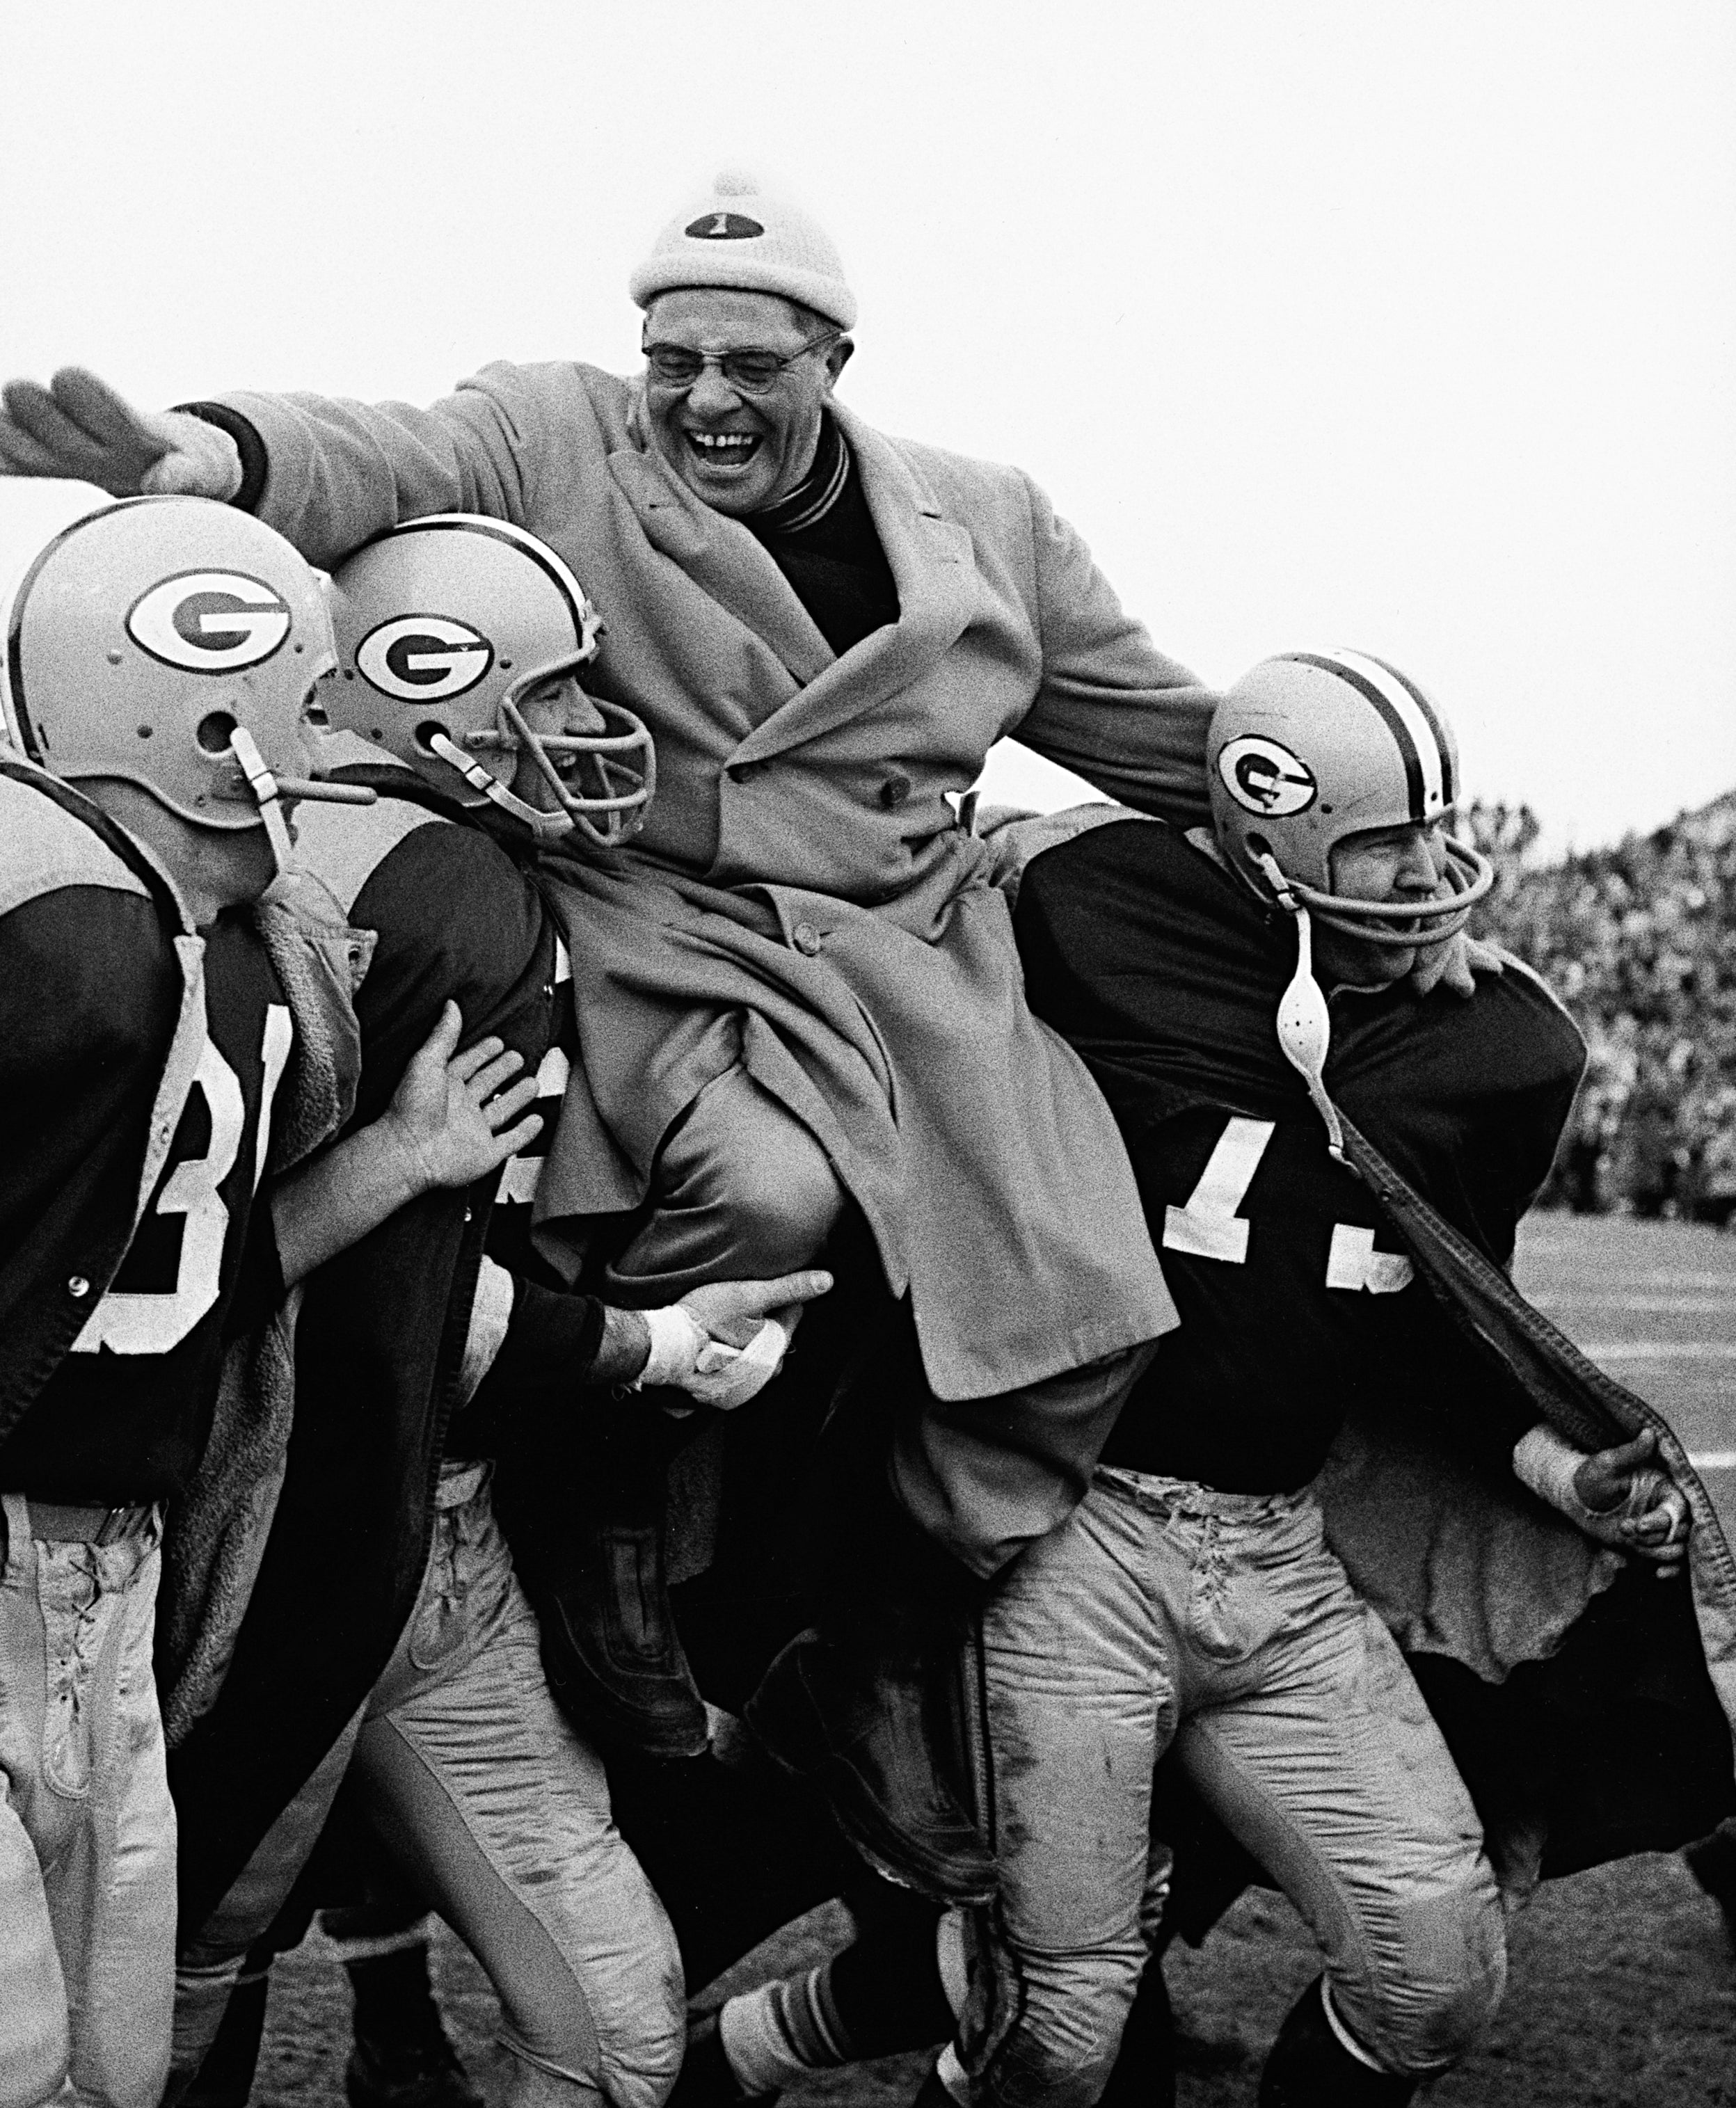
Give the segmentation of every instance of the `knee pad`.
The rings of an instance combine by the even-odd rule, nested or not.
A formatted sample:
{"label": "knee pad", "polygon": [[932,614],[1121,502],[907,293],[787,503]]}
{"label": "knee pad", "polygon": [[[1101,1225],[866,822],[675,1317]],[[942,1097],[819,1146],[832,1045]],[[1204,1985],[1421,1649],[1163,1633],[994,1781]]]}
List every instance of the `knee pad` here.
{"label": "knee pad", "polygon": [[974,2077],[976,2097],[1005,2108],[1093,2108],[1110,2083],[1137,1985],[1137,1969],[1092,1970],[1075,1962],[1056,1968],[1050,1964],[1039,1971],[1025,1957],[1020,1967],[1023,1998],[1013,2026]]}
{"label": "knee pad", "polygon": [[1486,1883],[1414,1902],[1400,1916],[1403,1962],[1372,1983],[1332,1982],[1332,2002],[1338,2015],[1361,2044],[1390,2072],[1421,2077],[1438,2074],[1458,2061],[1473,2046],[1499,2007],[1506,1982],[1505,1921],[1491,1880]]}
{"label": "knee pad", "polygon": [[631,1996],[611,2012],[597,2014],[601,2065],[598,2083],[613,2108],[661,2108],[674,2087],[681,2066],[686,2041],[685,1987],[679,1951],[671,1930],[660,1955],[646,1957],[643,1976],[631,1989]]}

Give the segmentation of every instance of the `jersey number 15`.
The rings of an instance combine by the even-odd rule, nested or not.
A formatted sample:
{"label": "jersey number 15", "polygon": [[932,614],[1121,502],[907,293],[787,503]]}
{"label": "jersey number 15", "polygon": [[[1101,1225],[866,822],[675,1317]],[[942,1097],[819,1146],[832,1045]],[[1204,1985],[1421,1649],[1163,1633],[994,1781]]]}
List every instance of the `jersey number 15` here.
{"label": "jersey number 15", "polygon": [[[1166,1206],[1162,1245],[1194,1256],[1233,1264],[1247,1263],[1251,1223],[1238,1213],[1275,1131],[1275,1123],[1235,1115],[1230,1118],[1185,1205]],[[1327,1288],[1389,1294],[1401,1291],[1414,1277],[1409,1258],[1376,1250],[1373,1228],[1337,1222],[1333,1225],[1325,1278]]]}

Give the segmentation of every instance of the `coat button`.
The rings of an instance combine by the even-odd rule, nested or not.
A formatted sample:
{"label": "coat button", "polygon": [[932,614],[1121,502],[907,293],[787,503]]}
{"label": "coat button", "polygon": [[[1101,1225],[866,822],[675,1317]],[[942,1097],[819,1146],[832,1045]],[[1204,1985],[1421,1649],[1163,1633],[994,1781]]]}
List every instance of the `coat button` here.
{"label": "coat button", "polygon": [[913,786],[911,779],[901,772],[895,772],[883,781],[880,786],[878,795],[880,803],[888,809],[898,808],[909,797]]}
{"label": "coat button", "polygon": [[792,940],[796,948],[805,955],[811,957],[818,954],[822,948],[823,940],[820,933],[810,924],[805,921],[797,925],[792,934]]}
{"label": "coat button", "polygon": [[74,1299],[81,1299],[89,1294],[91,1284],[88,1278],[79,1275],[74,1275],[68,1280],[67,1287],[68,1292]]}

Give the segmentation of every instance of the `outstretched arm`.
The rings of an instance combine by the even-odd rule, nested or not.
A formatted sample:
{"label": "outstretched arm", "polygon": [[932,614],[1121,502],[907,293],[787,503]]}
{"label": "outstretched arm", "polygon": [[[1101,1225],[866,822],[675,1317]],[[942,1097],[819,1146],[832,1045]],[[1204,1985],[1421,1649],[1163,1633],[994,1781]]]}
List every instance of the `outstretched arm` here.
{"label": "outstretched arm", "polygon": [[[429,409],[396,402],[373,405],[309,395],[240,394],[205,406],[222,421],[184,411],[142,412],[87,370],[70,367],[56,373],[48,386],[20,379],[0,390],[0,472],[87,480],[118,496],[179,493],[244,502],[315,564],[329,568],[365,540],[400,520],[439,511],[464,511],[523,523],[522,448],[534,414],[511,368],[492,368]],[[246,455],[232,431],[250,435]]]}
{"label": "outstretched arm", "polygon": [[84,480],[115,496],[186,494],[227,501],[240,489],[242,471],[239,449],[228,434],[192,415],[176,411],[153,413],[138,410],[97,376],[80,367],[65,367],[56,373],[47,388],[28,380],[12,381],[0,391],[0,471],[13,475]]}
{"label": "outstretched arm", "polygon": [[523,1062],[498,1038],[485,1038],[461,1054],[455,1052],[462,1024],[458,1007],[449,1001],[430,1037],[410,1062],[386,1114],[277,1182],[272,1194],[273,1218],[285,1284],[291,1285],[354,1244],[414,1197],[435,1187],[465,1187],[534,1140],[542,1126],[539,1116],[518,1117],[537,1094],[534,1077],[506,1088]]}

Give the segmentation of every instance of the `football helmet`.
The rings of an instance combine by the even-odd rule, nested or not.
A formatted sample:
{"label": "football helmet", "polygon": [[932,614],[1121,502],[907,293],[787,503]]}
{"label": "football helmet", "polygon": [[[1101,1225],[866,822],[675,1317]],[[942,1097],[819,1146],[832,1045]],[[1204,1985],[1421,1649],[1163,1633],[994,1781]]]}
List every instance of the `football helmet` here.
{"label": "football helmet", "polygon": [[[538,684],[575,671],[596,658],[602,624],[576,578],[557,554],[526,531],[492,519],[453,514],[426,516],[393,528],[350,555],[334,572],[330,585],[341,676],[331,705],[332,721],[405,760],[435,787],[471,805],[486,800],[548,838],[578,833],[600,847],[615,846],[638,830],[655,790],[655,748],[643,721],[621,705],[587,695],[605,728],[587,732],[539,732],[527,723],[521,705]],[[559,809],[543,811],[511,789],[521,753],[527,751],[554,795]]]}
{"label": "football helmet", "polygon": [[264,827],[280,873],[291,863],[291,847],[279,797],[369,804],[374,794],[314,779],[326,719],[314,689],[337,664],[331,624],[318,577],[284,538],[249,515],[205,498],[167,496],[127,498],[87,516],[52,539],[14,587],[4,613],[6,655],[0,688],[8,738],[48,772],[70,783],[102,779],[131,781],[192,826],[223,831]]}
{"label": "football helmet", "polygon": [[1364,831],[1450,821],[1458,795],[1457,749],[1450,727],[1425,691],[1387,663],[1357,651],[1285,654],[1264,660],[1233,684],[1220,701],[1207,736],[1208,789],[1216,839],[1233,867],[1264,899],[1310,911],[1323,925],[1353,937],[1386,944],[1436,945],[1454,935],[1493,882],[1492,867],[1477,850],[1446,836],[1445,893],[1419,901],[1370,902],[1346,898],[1332,890],[1331,857],[1335,845]]}

